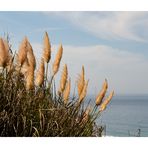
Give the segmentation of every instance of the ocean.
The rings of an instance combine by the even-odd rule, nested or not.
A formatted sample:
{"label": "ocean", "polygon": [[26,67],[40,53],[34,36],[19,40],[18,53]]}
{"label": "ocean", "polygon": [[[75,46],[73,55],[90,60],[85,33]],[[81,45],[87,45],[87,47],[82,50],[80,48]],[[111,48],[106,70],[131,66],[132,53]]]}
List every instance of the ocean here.
{"label": "ocean", "polygon": [[148,137],[148,96],[144,95],[146,96],[114,96],[111,102],[105,111],[104,111],[99,119],[97,119],[97,123],[103,125],[105,125],[106,129],[106,133],[105,131],[106,136],[126,137],[132,136]]}

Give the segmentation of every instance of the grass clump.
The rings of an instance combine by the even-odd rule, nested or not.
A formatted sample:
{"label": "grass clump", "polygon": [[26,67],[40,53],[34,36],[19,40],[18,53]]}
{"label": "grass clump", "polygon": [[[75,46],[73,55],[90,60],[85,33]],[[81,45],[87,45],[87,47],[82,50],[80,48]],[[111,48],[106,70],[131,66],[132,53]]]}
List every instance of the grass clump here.
{"label": "grass clump", "polygon": [[[87,93],[88,82],[85,78],[84,66],[82,66],[82,71],[77,81],[78,95],[70,99],[71,81],[68,75],[68,68],[65,63],[61,76],[60,85],[57,92],[55,86],[54,78],[58,71],[60,66],[60,62],[62,57],[63,51],[62,44],[59,48],[55,60],[52,66],[52,75],[49,76],[48,71],[48,65],[51,58],[51,47],[49,39],[47,32],[46,31],[44,39],[44,46],[43,55],[41,58],[40,66],[36,69],[36,59],[34,55],[32,47],[26,36],[20,46],[18,53],[12,54],[8,41],[1,38],[0,39],[0,59],[1,72],[0,73],[0,136],[14,136],[25,136],[29,137],[36,136],[41,137],[70,136],[94,136],[95,131],[94,126],[95,121],[106,107],[112,98],[114,92],[111,92],[108,98],[104,99],[108,86],[106,79],[101,91],[96,98],[96,102],[95,106],[90,108],[89,105],[84,105],[85,98]],[[102,136],[101,135],[101,129],[98,135]]]}

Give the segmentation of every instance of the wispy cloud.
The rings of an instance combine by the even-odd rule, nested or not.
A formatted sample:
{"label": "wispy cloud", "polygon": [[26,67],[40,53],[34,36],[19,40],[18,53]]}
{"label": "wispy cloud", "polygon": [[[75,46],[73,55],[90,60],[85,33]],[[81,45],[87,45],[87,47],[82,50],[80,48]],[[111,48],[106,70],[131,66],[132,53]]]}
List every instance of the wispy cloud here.
{"label": "wispy cloud", "polygon": [[[148,12],[44,12],[35,14],[30,12],[30,13],[21,15],[16,13],[1,13],[0,18],[1,22],[0,26],[1,36],[3,36],[3,32],[7,32],[7,28],[10,33],[11,41],[14,49],[18,49],[18,44],[26,34],[32,44],[39,63],[42,54],[43,46],[42,44],[43,34],[44,31],[49,31],[51,38],[51,43],[57,44],[57,43],[62,41],[64,48],[64,53],[61,64],[61,68],[64,63],[67,63],[69,68],[69,73],[74,83],[76,79],[78,74],[81,70],[81,66],[84,65],[86,68],[86,74],[89,79],[90,77],[89,93],[94,93],[94,89],[95,87],[97,92],[100,86],[101,87],[102,83],[105,78],[108,78],[110,86],[110,88],[114,88],[116,93],[148,93],[148,77],[148,68],[147,70],[148,63],[147,52],[143,52],[142,48],[146,49],[147,43],[142,43],[148,41]],[[58,47],[56,44],[52,48],[52,60],[50,61],[51,65]],[[118,40],[123,40],[128,42],[118,42]],[[41,13],[43,13],[49,17],[49,19],[45,16]],[[112,42],[108,42],[108,40],[112,40]],[[104,39],[106,40],[100,40],[100,38]],[[122,45],[126,43],[126,46]]]}
{"label": "wispy cloud", "polygon": [[148,13],[146,12],[51,12],[47,12],[43,14],[50,15],[55,15],[63,18],[69,21],[75,25],[79,27],[83,30],[93,34],[98,37],[101,38],[111,40],[111,39],[115,39],[119,40],[121,39],[125,39],[143,42],[148,40],[148,36],[147,34],[146,36],[146,31],[148,35],[148,19],[147,20]]}

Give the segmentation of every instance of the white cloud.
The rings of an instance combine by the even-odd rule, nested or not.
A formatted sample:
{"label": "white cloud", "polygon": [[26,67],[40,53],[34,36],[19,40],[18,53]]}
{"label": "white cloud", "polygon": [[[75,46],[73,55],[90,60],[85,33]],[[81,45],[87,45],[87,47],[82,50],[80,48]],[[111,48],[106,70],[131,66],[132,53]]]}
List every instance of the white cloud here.
{"label": "white cloud", "polygon": [[[64,52],[61,64],[61,68],[60,71],[62,70],[62,66],[66,63],[68,64],[69,74],[72,79],[73,84],[81,70],[81,66],[84,65],[85,67],[86,72],[86,76],[89,80],[90,78],[89,93],[92,94],[96,94],[99,90],[105,78],[107,78],[109,82],[109,89],[115,89],[116,94],[139,94],[148,93],[148,77],[147,79],[148,73],[148,69],[146,68],[148,64],[148,60],[142,55],[134,53],[131,53],[123,50],[115,49],[111,47],[102,45],[90,46],[72,46],[64,45]],[[36,53],[39,59],[41,56],[41,51],[42,53],[41,46],[38,44],[33,44],[34,48],[38,49]],[[54,45],[56,46],[53,46],[53,53],[51,63],[54,60],[55,54],[57,51],[58,46]],[[57,77],[59,80],[60,74],[60,72]]]}
{"label": "white cloud", "polygon": [[146,35],[146,31],[148,34],[148,18],[147,20],[148,13],[146,12],[101,12],[97,11],[99,12],[47,12],[44,14],[49,15],[56,15],[61,17],[69,21],[75,25],[79,27],[83,30],[91,33],[100,38],[111,39],[128,39],[136,41],[144,41],[148,40],[148,35]]}

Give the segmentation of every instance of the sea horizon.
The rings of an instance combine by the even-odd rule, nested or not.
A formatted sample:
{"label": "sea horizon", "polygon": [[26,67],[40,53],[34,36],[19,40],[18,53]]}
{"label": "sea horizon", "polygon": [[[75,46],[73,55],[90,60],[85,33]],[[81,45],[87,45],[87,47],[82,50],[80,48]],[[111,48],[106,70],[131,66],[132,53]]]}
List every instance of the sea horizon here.
{"label": "sea horizon", "polygon": [[106,131],[105,135],[107,136],[124,137],[136,136],[147,137],[148,135],[148,124],[147,126],[148,120],[147,116],[148,108],[148,95],[137,95],[139,96],[133,95],[135,96],[114,96],[112,100],[107,109],[103,112],[101,116],[97,121],[98,124],[106,127]]}

